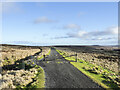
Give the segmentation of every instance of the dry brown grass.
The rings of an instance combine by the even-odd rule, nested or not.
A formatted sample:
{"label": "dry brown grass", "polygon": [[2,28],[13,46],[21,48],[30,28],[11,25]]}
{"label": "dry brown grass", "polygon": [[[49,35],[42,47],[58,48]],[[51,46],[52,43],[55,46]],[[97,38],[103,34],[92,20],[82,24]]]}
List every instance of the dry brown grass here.
{"label": "dry brown grass", "polygon": [[2,50],[0,51],[1,55],[1,58],[0,58],[2,61],[2,65],[3,63],[2,67],[3,65],[14,64],[15,61],[19,60],[28,56],[34,55],[36,53],[40,51],[40,49],[38,48],[26,47],[12,46],[2,46]]}
{"label": "dry brown grass", "polygon": [[84,46],[82,47],[59,47],[58,49],[63,51],[64,52],[69,56],[70,55],[75,55],[75,52],[77,52],[77,58],[80,59],[84,60],[93,64],[96,64],[103,67],[113,71],[116,72],[118,72],[118,53],[117,49],[119,48],[115,47],[107,47],[91,46]]}

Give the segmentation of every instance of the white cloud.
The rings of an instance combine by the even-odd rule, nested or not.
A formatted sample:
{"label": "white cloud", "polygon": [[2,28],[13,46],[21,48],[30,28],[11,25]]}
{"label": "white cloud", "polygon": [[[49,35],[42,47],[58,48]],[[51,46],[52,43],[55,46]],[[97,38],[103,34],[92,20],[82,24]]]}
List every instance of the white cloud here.
{"label": "white cloud", "polygon": [[80,26],[76,24],[69,24],[63,27],[65,29],[80,29]]}
{"label": "white cloud", "polygon": [[118,35],[118,27],[110,27],[105,30],[103,31],[94,31],[90,32],[82,31],[77,32],[76,36],[77,35],[79,37],[87,37],[85,36],[90,37],[96,37],[100,36],[100,37],[104,36],[117,35]]}
{"label": "white cloud", "polygon": [[118,38],[116,37],[98,37],[96,38],[96,37],[89,40],[99,40],[97,41],[102,40],[118,40]]}
{"label": "white cloud", "polygon": [[97,38],[99,40],[103,40],[103,38],[99,38],[101,37]]}
{"label": "white cloud", "polygon": [[85,31],[79,31],[78,34],[79,37],[82,37],[86,34],[88,33]]}
{"label": "white cloud", "polygon": [[66,38],[78,38],[88,40],[114,40],[112,39],[117,40],[118,38],[118,27],[110,27],[105,30],[103,31],[90,31],[92,32],[83,31],[79,30],[78,32],[68,33],[67,32],[67,36],[63,37],[58,37],[55,39]]}
{"label": "white cloud", "polygon": [[7,42],[9,41],[5,42],[5,41],[0,44],[7,44],[20,45],[24,45],[37,46],[46,46],[50,44],[46,43],[40,42],[26,41],[13,41]]}
{"label": "white cloud", "polygon": [[37,24],[38,23],[49,23],[56,22],[56,21],[49,19],[46,17],[42,17],[38,18],[33,22]]}
{"label": "white cloud", "polygon": [[110,27],[110,29],[109,27],[107,31],[111,34],[118,34],[118,27]]}

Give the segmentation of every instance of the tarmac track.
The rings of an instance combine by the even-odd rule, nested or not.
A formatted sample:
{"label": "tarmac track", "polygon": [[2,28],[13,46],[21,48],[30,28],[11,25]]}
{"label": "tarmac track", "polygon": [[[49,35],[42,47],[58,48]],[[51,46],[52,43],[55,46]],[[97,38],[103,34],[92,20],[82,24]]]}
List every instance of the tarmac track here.
{"label": "tarmac track", "polygon": [[49,56],[44,60],[46,61],[41,61],[40,60],[39,65],[42,66],[45,72],[45,88],[94,88],[98,89],[96,88],[101,88],[102,90],[102,87],[98,85],[98,84],[94,82],[89,78],[85,75],[72,65],[68,62],[70,61],[65,60],[54,48],[51,48],[51,52]]}

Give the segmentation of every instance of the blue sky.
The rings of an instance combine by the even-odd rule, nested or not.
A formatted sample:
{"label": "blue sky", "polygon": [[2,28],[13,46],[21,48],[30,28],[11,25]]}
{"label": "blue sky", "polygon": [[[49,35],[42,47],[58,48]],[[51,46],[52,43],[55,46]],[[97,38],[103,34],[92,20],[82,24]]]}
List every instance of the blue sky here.
{"label": "blue sky", "polygon": [[19,2],[13,3],[8,2],[10,3],[3,3],[2,10],[2,24],[3,28],[2,31],[2,42],[5,43],[13,44],[34,45],[112,45],[116,45],[118,41],[118,3],[116,2],[87,2],[48,2],[45,3],[41,2]]}

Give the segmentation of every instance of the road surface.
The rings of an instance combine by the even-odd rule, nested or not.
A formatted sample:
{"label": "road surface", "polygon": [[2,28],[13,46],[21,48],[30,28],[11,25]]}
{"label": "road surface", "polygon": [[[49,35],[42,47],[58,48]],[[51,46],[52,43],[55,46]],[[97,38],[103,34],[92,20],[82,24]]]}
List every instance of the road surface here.
{"label": "road surface", "polygon": [[51,52],[49,56],[47,57],[45,61],[40,61],[39,65],[42,66],[45,72],[45,78],[46,76],[45,81],[46,79],[45,84],[45,88],[102,88],[102,87],[95,83],[89,78],[85,75],[72,65],[68,62],[70,61],[65,60],[54,48],[51,48]]}

